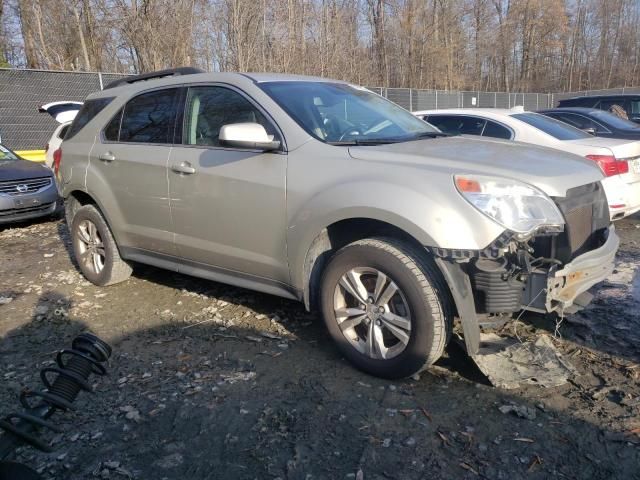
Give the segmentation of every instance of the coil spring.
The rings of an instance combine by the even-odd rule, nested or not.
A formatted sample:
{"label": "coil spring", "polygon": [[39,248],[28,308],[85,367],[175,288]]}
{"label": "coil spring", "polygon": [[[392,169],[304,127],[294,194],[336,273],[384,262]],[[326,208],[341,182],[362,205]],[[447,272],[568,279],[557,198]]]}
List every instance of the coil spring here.
{"label": "coil spring", "polygon": [[[26,411],[10,414],[0,421],[0,428],[11,434],[18,440],[46,452],[52,451],[51,447],[43,440],[37,437],[33,432],[40,428],[47,429],[58,433],[62,430],[47,419],[57,410],[65,411],[75,409],[72,404],[81,390],[93,393],[92,389],[88,381],[90,374],[102,376],[106,374],[106,369],[102,363],[108,360],[111,355],[111,349],[109,345],[94,335],[84,332],[73,340],[71,349],[61,350],[57,355],[55,361],[57,366],[46,367],[41,370],[40,376],[46,388],[43,392],[24,390],[20,396],[20,402]],[[52,383],[48,378],[51,374],[58,375]],[[41,401],[36,406],[31,403],[35,397]]]}

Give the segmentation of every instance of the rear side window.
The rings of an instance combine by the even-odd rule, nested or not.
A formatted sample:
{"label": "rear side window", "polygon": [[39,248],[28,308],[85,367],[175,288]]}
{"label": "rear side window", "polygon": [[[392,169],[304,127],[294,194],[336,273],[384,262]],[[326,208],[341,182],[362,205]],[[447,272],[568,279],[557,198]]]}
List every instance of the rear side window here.
{"label": "rear side window", "polygon": [[474,117],[469,117],[461,115],[430,115],[428,122],[438,128],[442,131],[454,135],[464,134],[475,135],[481,135],[486,121],[482,119]]}
{"label": "rear side window", "polygon": [[65,138],[65,136],[69,129],[70,125],[67,125],[63,127],[58,134],[58,138],[63,139]]}
{"label": "rear side window", "polygon": [[512,115],[512,117],[530,125],[559,140],[572,140],[592,138],[592,136],[576,128],[555,119],[538,114],[532,113],[520,113]]}
{"label": "rear side window", "polygon": [[101,98],[85,101],[66,133],[64,137],[67,140],[74,136],[89,122],[112,101],[115,97],[109,97],[105,98]]}
{"label": "rear side window", "polygon": [[118,112],[111,120],[104,130],[104,136],[105,140],[117,142],[119,139],[120,126],[122,115],[123,110],[121,108]]}
{"label": "rear side window", "polygon": [[178,88],[145,93],[133,98],[125,106],[120,126],[119,141],[123,142],[168,144],[173,142],[173,135],[177,112]]}
{"label": "rear side window", "polygon": [[601,100],[598,105],[598,108],[602,110],[609,111],[610,111],[612,107],[616,105],[624,109],[626,101],[622,98],[621,97],[620,99],[613,99]]}
{"label": "rear side window", "polygon": [[495,122],[487,120],[482,136],[494,138],[505,139],[511,139],[512,135],[511,131],[507,128]]}

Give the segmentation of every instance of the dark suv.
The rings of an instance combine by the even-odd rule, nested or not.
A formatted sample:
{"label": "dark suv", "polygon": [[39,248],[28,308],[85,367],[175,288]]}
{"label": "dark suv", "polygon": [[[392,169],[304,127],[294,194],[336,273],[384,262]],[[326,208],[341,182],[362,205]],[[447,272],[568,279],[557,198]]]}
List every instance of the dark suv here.
{"label": "dark suv", "polygon": [[614,105],[618,105],[625,110],[629,119],[640,124],[640,93],[637,94],[624,94],[600,96],[588,96],[576,97],[560,100],[558,106],[562,108],[567,107],[581,107],[594,108],[609,111]]}

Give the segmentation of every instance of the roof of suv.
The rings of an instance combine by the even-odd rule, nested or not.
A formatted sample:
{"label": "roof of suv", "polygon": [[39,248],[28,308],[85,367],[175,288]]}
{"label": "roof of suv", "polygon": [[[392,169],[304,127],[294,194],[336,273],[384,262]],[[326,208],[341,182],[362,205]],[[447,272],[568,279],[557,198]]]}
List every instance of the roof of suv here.
{"label": "roof of suv", "polygon": [[640,97],[640,93],[630,93],[626,94],[613,94],[591,95],[585,95],[572,97],[564,99],[560,99],[559,102],[584,99],[591,98],[601,99],[604,98],[623,98],[636,97]]}
{"label": "roof of suv", "polygon": [[248,80],[254,83],[258,83],[295,81],[300,82],[347,83],[343,81],[318,77],[291,74],[269,73],[249,73],[227,72],[205,72],[177,75],[169,75],[157,78],[143,79],[129,83],[125,83],[93,93],[90,98],[112,97],[127,93],[132,93],[150,88],[168,85],[179,85],[187,83],[216,82],[245,82]]}

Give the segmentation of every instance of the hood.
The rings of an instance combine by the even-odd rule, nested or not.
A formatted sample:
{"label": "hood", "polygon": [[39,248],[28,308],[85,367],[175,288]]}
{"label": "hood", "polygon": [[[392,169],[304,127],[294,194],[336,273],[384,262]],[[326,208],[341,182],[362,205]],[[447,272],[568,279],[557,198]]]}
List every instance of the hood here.
{"label": "hood", "polygon": [[82,106],[84,102],[70,101],[60,101],[46,104],[39,107],[37,111],[50,114],[58,123],[64,123],[71,122],[75,117]]}
{"label": "hood", "polygon": [[594,163],[576,155],[549,148],[518,142],[455,136],[375,146],[358,146],[349,148],[350,155],[354,158],[371,161],[385,162],[390,164],[421,166],[452,174],[465,174],[492,175],[519,180],[536,186],[550,196],[565,196],[567,189],[602,180],[603,176],[601,171]]}
{"label": "hood", "polygon": [[624,158],[631,158],[640,156],[640,142],[626,139],[617,139],[601,137],[594,137],[585,139],[571,140],[566,142],[576,145],[599,147],[606,148],[613,152],[614,156],[619,159]]}
{"label": "hood", "polygon": [[0,161],[0,182],[8,181],[25,180],[35,178],[49,177],[53,175],[53,172],[47,167],[42,164],[21,159],[17,160]]}

